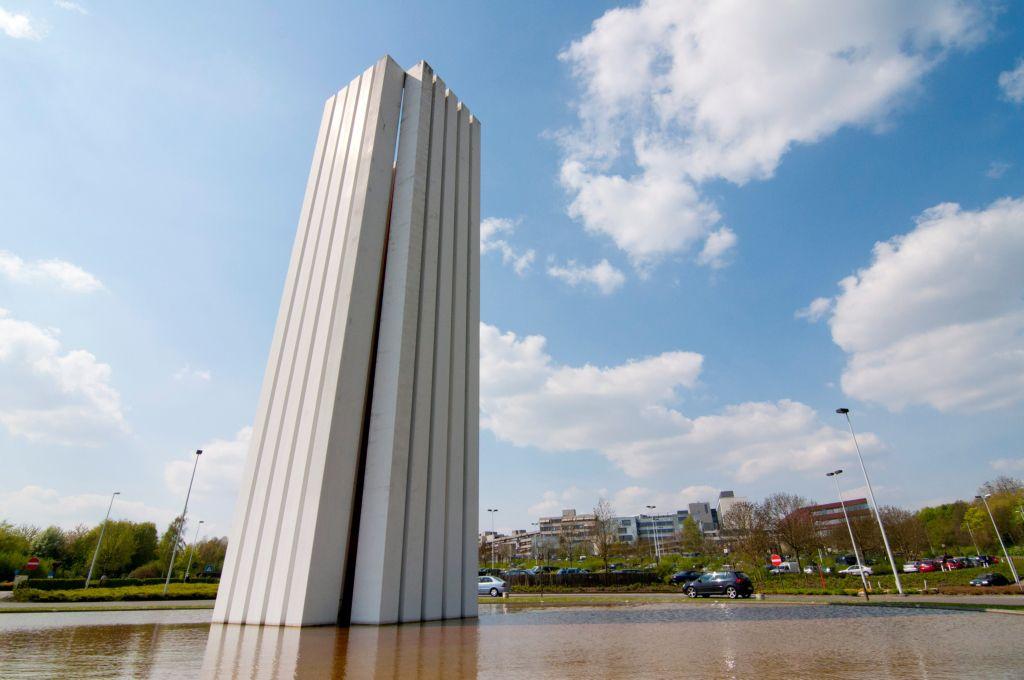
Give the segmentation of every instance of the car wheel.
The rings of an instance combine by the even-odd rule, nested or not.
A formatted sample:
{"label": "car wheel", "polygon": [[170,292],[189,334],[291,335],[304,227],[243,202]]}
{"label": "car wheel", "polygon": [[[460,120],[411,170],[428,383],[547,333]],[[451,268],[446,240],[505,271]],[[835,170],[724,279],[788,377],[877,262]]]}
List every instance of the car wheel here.
{"label": "car wheel", "polygon": [[493,597],[498,597],[500,593],[499,592],[497,588],[492,587],[489,592],[490,596]]}
{"label": "car wheel", "polygon": [[731,599],[736,599],[738,595],[738,591],[735,588],[730,586],[726,590],[726,595]]}
{"label": "car wheel", "polygon": [[690,587],[685,590],[686,594],[689,598],[695,598],[697,597],[697,593],[695,589],[696,588]]}

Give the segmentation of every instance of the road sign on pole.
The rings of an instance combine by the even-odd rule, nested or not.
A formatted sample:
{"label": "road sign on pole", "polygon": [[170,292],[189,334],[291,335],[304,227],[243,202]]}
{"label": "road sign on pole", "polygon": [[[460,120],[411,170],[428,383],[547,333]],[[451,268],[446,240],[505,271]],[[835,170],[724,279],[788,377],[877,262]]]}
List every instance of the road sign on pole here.
{"label": "road sign on pole", "polygon": [[36,557],[30,557],[26,563],[26,568],[31,571],[37,570],[40,564],[40,560]]}
{"label": "road sign on pole", "polygon": [[783,560],[780,555],[776,554],[771,554],[771,564],[776,567],[781,566]]}

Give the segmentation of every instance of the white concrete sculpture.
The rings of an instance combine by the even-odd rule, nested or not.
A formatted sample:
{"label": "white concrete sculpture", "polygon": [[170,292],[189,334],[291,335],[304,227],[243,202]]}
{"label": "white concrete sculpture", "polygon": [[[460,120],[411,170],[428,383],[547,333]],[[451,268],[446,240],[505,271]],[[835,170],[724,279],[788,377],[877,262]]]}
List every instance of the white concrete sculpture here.
{"label": "white concrete sculpture", "polygon": [[407,72],[386,56],[326,102],[263,385],[214,615],[214,622],[273,625],[378,624],[477,616],[480,124],[424,61]]}

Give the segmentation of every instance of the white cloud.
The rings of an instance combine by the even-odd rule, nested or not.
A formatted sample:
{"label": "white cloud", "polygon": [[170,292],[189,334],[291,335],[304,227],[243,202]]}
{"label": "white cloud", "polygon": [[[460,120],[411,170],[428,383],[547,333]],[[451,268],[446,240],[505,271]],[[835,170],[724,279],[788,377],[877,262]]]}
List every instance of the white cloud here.
{"label": "white cloud", "polygon": [[6,11],[4,8],[0,7],[0,30],[10,38],[38,40],[43,37],[43,32],[39,26],[33,22],[31,18],[26,14],[19,14]]}
{"label": "white cloud", "polygon": [[1005,458],[993,460],[990,464],[993,469],[1002,472],[1010,472],[1008,473],[1024,472],[1024,458],[1017,458],[1015,459]]}
{"label": "white cloud", "polygon": [[78,3],[68,0],[55,0],[54,4],[59,8],[85,15],[89,14],[88,10]]}
{"label": "white cloud", "polygon": [[207,369],[196,369],[187,364],[179,369],[173,374],[173,379],[178,382],[209,382],[212,378],[212,373]]}
{"label": "white cloud", "polygon": [[67,261],[57,259],[39,260],[28,262],[14,254],[0,249],[0,274],[12,281],[20,283],[47,283],[56,285],[68,291],[78,293],[89,293],[103,290],[104,286],[94,275]]}
{"label": "white cloud", "polygon": [[526,508],[529,516],[536,517],[559,516],[563,509],[574,509],[581,513],[590,513],[601,498],[608,500],[617,516],[630,516],[650,513],[646,506],[655,504],[657,513],[670,513],[680,509],[686,509],[690,502],[713,502],[719,491],[713,487],[705,485],[688,486],[675,491],[658,491],[646,487],[633,485],[614,491],[605,489],[585,490],[573,485],[560,491],[550,490],[544,492],[540,501]]}
{"label": "white cloud", "polygon": [[[780,470],[818,470],[853,452],[853,444],[846,431],[823,424],[809,406],[785,399],[774,402],[753,402],[727,406],[718,413],[690,418],[674,407],[681,390],[696,387],[704,357],[692,352],[669,352],[608,367],[559,365],[545,352],[543,336],[518,336],[481,323],[481,424],[502,440],[547,451],[597,451],[633,477],[643,477],[695,463],[746,482]],[[877,437],[865,432],[860,441],[867,451],[879,448]]]}
{"label": "white cloud", "polygon": [[569,211],[589,232],[609,237],[641,268],[668,254],[683,252],[720,226],[717,208],[703,193],[705,183],[723,179],[738,184],[771,177],[786,152],[796,145],[814,143],[847,126],[878,127],[950,50],[968,48],[983,40],[989,24],[977,4],[948,0],[843,2],[839,0],[771,3],[648,0],[635,7],[611,9],[594,22],[591,31],[560,54],[582,86],[576,105],[580,124],[560,137],[566,152],[560,179],[571,197]]}
{"label": "white cloud", "polygon": [[998,79],[998,83],[1005,97],[1010,101],[1019,104],[1024,103],[1024,58],[1020,58],[1013,69],[1000,73]]}
{"label": "white cloud", "polygon": [[553,264],[549,265],[547,272],[551,276],[564,282],[573,287],[583,284],[592,284],[604,295],[611,294],[625,283],[625,276],[621,271],[609,263],[607,259],[602,259],[601,261],[589,267],[577,264],[575,260],[569,260],[564,267]]}
{"label": "white cloud", "polygon": [[704,245],[697,259],[699,264],[709,266],[713,269],[721,269],[729,263],[729,257],[738,240],[734,231],[724,225],[708,235]]}
{"label": "white cloud", "polygon": [[[224,497],[233,498],[237,491],[248,451],[252,428],[248,426],[239,430],[232,439],[215,439],[206,443],[199,447],[203,452],[199,460],[192,492],[195,498],[211,498]],[[169,490],[174,494],[184,496],[187,490],[195,461],[194,452],[181,458],[167,463],[164,471],[165,481]]]}
{"label": "white cloud", "polygon": [[807,307],[797,310],[794,314],[795,318],[806,319],[810,324],[818,321],[831,311],[834,299],[825,297],[818,297],[811,301]]}
{"label": "white cloud", "polygon": [[11,433],[31,440],[68,445],[97,445],[117,434],[127,431],[119,394],[111,384],[111,369],[109,365],[99,362],[93,354],[84,350],[63,351],[55,331],[44,329],[29,322],[11,318],[6,310],[0,310],[0,423]]}
{"label": "white cloud", "polygon": [[1024,199],[1002,199],[979,211],[965,211],[955,204],[940,204],[920,214],[911,232],[875,245],[873,263],[842,281],[830,323],[833,340],[849,355],[842,379],[843,392],[855,398],[882,403],[894,412],[912,404],[928,404],[941,411],[975,411],[1010,406],[1024,399]]}
{"label": "white cloud", "polygon": [[[39,526],[56,525],[68,528],[83,524],[92,526],[102,522],[111,498],[110,494],[76,494],[64,495],[55,489],[29,485],[15,491],[0,492],[0,518],[16,523],[25,523]],[[160,531],[178,514],[171,510],[155,507],[138,500],[133,500],[128,490],[123,490],[123,495],[118,496],[111,509],[111,520],[153,521]]]}
{"label": "white cloud", "polygon": [[518,276],[524,275],[534,260],[536,255],[534,250],[530,249],[523,251],[518,250],[503,238],[499,238],[499,235],[511,236],[520,222],[507,218],[501,218],[489,217],[482,220],[480,228],[481,253],[496,252],[501,254],[503,264],[511,266]]}
{"label": "white cloud", "polygon": [[985,173],[988,178],[993,179],[1000,179],[1012,166],[1010,163],[999,161],[992,161]]}

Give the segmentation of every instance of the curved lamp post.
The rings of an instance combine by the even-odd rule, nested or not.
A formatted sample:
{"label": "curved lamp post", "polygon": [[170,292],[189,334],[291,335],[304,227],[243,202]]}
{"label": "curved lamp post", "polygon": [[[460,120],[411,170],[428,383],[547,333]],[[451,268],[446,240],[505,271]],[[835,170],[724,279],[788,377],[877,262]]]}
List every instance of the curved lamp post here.
{"label": "curved lamp post", "polygon": [[848,422],[860,465],[864,476],[868,492],[869,499],[876,518],[891,567],[897,589],[900,595],[904,594],[899,573],[884,527],[880,514],[879,508],[874,498],[873,491],[854,430],[849,414],[850,409],[846,408],[838,408],[835,413],[845,416]]}
{"label": "curved lamp post", "polygon": [[91,580],[104,535],[106,526],[108,522],[113,502],[116,496],[120,494],[119,490],[112,493],[112,495],[105,518],[101,526],[101,530],[91,563],[87,577],[85,581],[84,588],[88,588]]}

